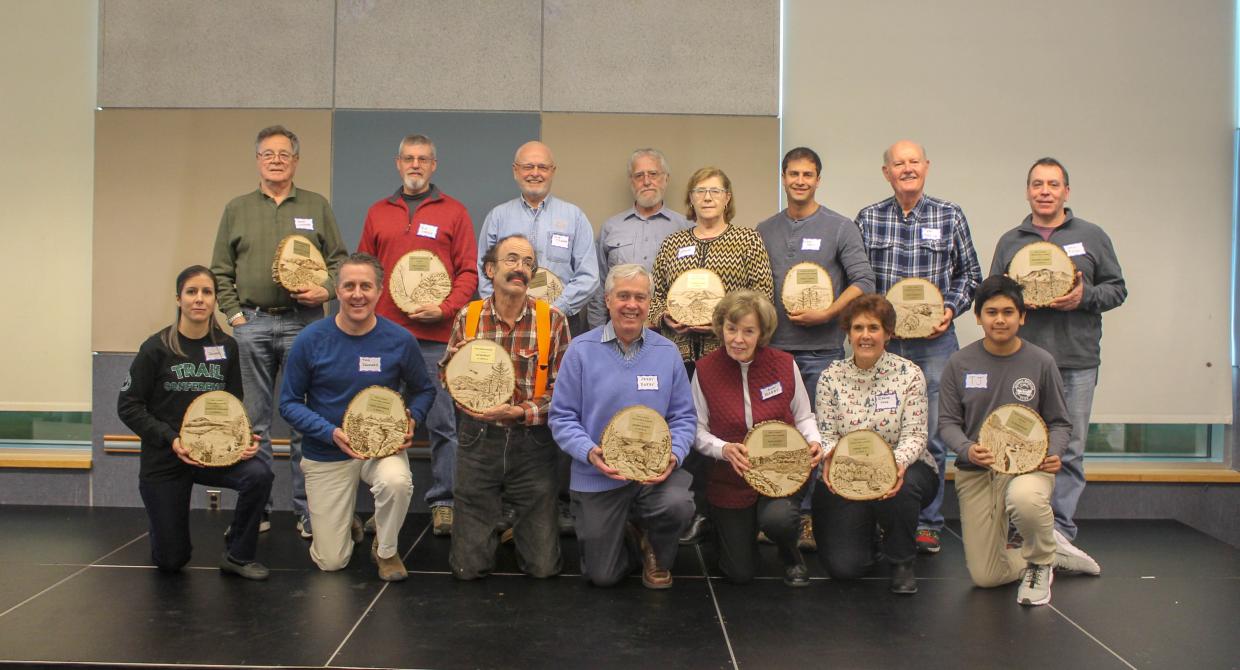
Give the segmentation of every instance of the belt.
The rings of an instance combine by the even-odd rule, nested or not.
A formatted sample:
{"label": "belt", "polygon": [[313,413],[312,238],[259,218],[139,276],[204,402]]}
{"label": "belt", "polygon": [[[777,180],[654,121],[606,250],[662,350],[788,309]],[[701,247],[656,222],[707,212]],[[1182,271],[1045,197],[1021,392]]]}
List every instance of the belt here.
{"label": "belt", "polygon": [[242,305],[242,308],[250,310],[256,313],[268,314],[274,316],[292,313],[298,310],[297,308],[285,306],[268,308],[251,305]]}

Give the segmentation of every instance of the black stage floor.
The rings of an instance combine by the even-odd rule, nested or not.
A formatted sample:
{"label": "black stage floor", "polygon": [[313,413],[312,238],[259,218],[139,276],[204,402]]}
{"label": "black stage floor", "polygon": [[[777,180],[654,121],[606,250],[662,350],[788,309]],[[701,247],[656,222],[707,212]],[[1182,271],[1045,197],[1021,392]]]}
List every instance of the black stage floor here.
{"label": "black stage floor", "polygon": [[646,591],[636,575],[614,589],[592,588],[579,579],[574,541],[564,542],[566,575],[542,582],[517,574],[510,548],[501,548],[501,573],[475,583],[456,583],[447,572],[448,539],[431,536],[426,515],[410,515],[402,532],[401,549],[412,575],[405,583],[383,584],[361,547],[346,570],[328,575],[315,569],[288,513],[275,515],[275,529],[260,540],[259,558],[273,570],[269,581],[255,584],[215,570],[229,513],[193,512],[196,553],[190,567],[177,575],[162,575],[149,566],[144,512],[136,509],[1,506],[0,528],[0,663],[176,664],[214,666],[270,666],[464,668],[1090,668],[1240,668],[1240,550],[1173,521],[1084,521],[1079,544],[1103,565],[1102,577],[1057,576],[1050,606],[1024,609],[1015,603],[1015,585],[985,591],[970,586],[958,535],[945,533],[942,553],[917,560],[920,593],[909,598],[888,594],[885,573],[854,582],[829,581],[810,554],[815,579],[808,589],[785,588],[773,547],[764,547],[765,577],[743,587],[716,579],[711,545],[681,550],[671,591]]}

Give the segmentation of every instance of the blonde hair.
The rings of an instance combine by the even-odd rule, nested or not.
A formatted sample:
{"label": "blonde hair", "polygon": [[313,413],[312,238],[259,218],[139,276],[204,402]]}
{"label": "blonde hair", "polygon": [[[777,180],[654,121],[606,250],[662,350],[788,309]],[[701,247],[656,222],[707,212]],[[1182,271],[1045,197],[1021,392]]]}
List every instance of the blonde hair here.
{"label": "blonde hair", "polygon": [[777,326],[777,317],[775,309],[771,302],[764,294],[748,289],[741,289],[729,293],[716,305],[712,317],[712,330],[716,337],[723,341],[723,327],[725,322],[737,323],[747,315],[754,314],[758,320],[760,329],[758,346],[766,346],[772,338]]}
{"label": "blonde hair", "polygon": [[717,177],[721,179],[724,188],[727,192],[729,197],[723,216],[725,223],[730,223],[735,215],[735,200],[732,196],[732,184],[728,176],[720,168],[708,166],[699,169],[693,173],[689,180],[685,198],[686,210],[686,218],[691,221],[697,221],[697,216],[692,200],[691,192],[698,184],[712,177]]}

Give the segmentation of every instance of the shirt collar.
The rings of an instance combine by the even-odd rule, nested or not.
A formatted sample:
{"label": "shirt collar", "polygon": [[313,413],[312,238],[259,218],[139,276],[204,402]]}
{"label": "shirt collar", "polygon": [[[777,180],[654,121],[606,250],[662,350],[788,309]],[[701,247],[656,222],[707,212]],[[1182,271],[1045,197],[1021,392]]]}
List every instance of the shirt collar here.
{"label": "shirt collar", "polygon": [[525,199],[523,195],[518,195],[518,200],[525,211],[532,214],[545,211],[553,200],[553,195],[549,193],[541,202],[537,208],[532,207]]}
{"label": "shirt collar", "polygon": [[[1033,223],[1033,217],[1031,213],[1024,218],[1019,228],[1028,232],[1037,234],[1037,229]],[[1074,215],[1071,208],[1065,207],[1065,218],[1063,223],[1054,230],[1062,229],[1068,226],[1074,219]]]}
{"label": "shirt collar", "polygon": [[[439,199],[442,195],[437,186],[432,183],[428,194],[423,200],[423,202]],[[403,186],[398,186],[392,196],[388,198],[388,202],[392,204],[399,204],[403,199]]]}
{"label": "shirt collar", "polygon": [[[622,344],[615,331],[613,322],[609,320],[605,323],[602,331],[600,337],[601,342],[605,343],[615,341],[618,346]],[[634,342],[644,342],[645,327],[643,328]]]}
{"label": "shirt collar", "polygon": [[666,203],[666,200],[659,210],[647,217],[642,217],[637,211],[635,206],[630,208],[624,213],[623,220],[627,220],[633,218],[644,221],[648,221],[657,218],[662,218],[667,220],[671,220]]}

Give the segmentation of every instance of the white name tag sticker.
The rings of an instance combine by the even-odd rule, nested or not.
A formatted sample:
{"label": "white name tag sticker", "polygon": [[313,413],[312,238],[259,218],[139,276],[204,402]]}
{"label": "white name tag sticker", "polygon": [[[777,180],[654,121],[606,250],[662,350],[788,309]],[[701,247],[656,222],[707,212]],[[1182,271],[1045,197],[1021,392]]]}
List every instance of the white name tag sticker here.
{"label": "white name tag sticker", "polygon": [[659,390],[658,375],[638,375],[637,380],[637,390]]}
{"label": "white name tag sticker", "polygon": [[294,224],[296,229],[314,231],[314,222],[312,218],[294,218]]}
{"label": "white name tag sticker", "polygon": [[876,410],[887,410],[896,409],[898,405],[898,398],[896,393],[892,392],[888,392],[877,395],[875,406]]}
{"label": "white name tag sticker", "polygon": [[381,357],[367,357],[363,356],[359,358],[359,372],[381,372]]}
{"label": "white name tag sticker", "polygon": [[683,247],[680,247],[677,252],[677,258],[683,258],[697,254],[696,253],[696,246],[687,246]]}
{"label": "white name tag sticker", "polygon": [[988,385],[988,373],[967,373],[965,380],[965,389],[986,389]]}
{"label": "white name tag sticker", "polygon": [[225,348],[222,344],[215,346],[204,346],[204,357],[206,361],[225,360],[226,356],[225,352]]}
{"label": "white name tag sticker", "polygon": [[438,227],[436,226],[424,223],[418,224],[417,236],[433,239],[437,239]]}
{"label": "white name tag sticker", "polygon": [[937,228],[922,227],[921,230],[921,239],[926,240],[941,240],[941,230]]}
{"label": "white name tag sticker", "polygon": [[760,389],[760,392],[762,400],[767,400],[782,393],[782,385],[779,381]]}
{"label": "white name tag sticker", "polygon": [[1063,248],[1066,254],[1071,257],[1085,255],[1086,251],[1082,242],[1075,243],[1064,245]]}
{"label": "white name tag sticker", "polygon": [[568,248],[569,246],[570,239],[568,235],[555,233],[551,237],[551,244],[556,247],[563,248]]}
{"label": "white name tag sticker", "polygon": [[805,238],[802,240],[801,249],[803,251],[819,251],[821,248],[821,238]]}

